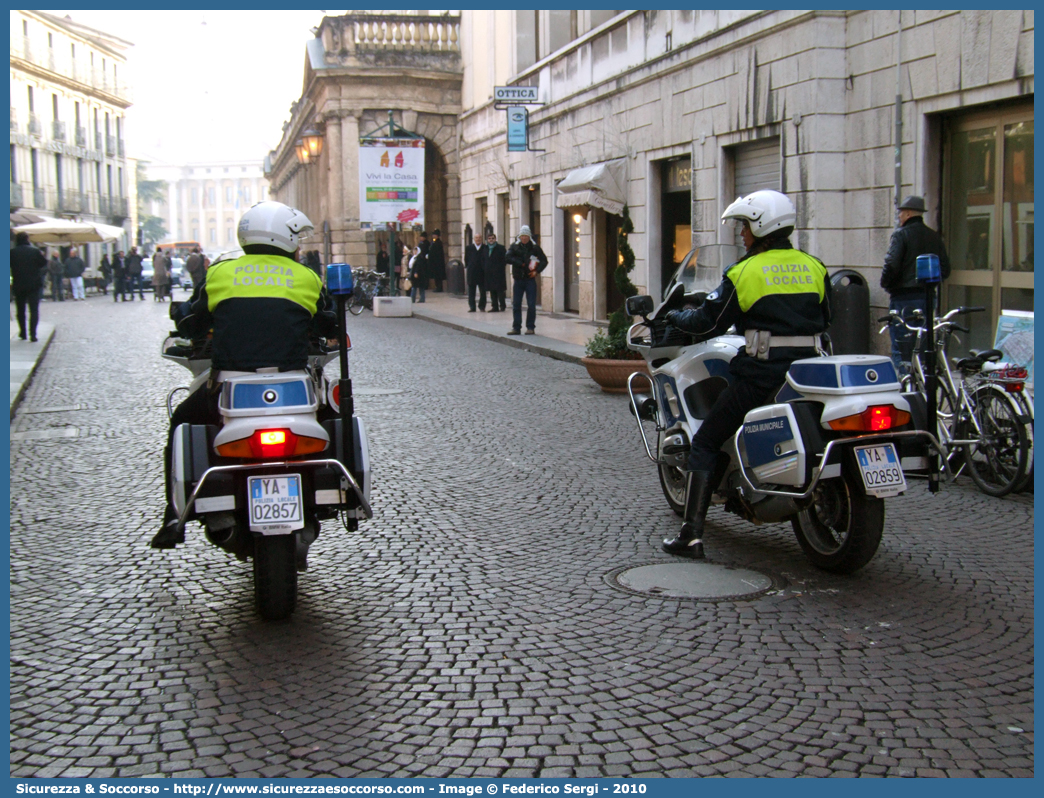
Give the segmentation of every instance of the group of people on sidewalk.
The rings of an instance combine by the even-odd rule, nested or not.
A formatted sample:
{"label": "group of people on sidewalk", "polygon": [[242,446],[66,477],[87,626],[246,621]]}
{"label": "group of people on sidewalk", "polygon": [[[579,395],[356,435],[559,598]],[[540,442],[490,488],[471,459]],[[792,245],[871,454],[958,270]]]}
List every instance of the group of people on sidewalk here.
{"label": "group of people on sidewalk", "polygon": [[[547,266],[548,260],[544,252],[534,240],[529,226],[522,226],[517,240],[507,249],[500,243],[492,230],[488,231],[485,244],[478,234],[465,250],[465,268],[468,290],[469,312],[485,311],[487,291],[490,297],[490,312],[502,312],[506,310],[505,294],[507,289],[506,266],[511,264],[513,283],[513,323],[509,335],[521,334],[523,297],[527,302],[526,334],[535,334],[536,316],[537,277]],[[478,296],[478,304],[476,309],[476,292]]]}

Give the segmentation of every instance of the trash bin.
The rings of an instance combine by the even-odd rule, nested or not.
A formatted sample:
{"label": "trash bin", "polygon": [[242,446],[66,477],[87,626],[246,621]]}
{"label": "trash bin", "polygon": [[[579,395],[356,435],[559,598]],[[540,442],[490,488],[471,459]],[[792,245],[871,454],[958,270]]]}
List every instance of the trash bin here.
{"label": "trash bin", "polygon": [[447,265],[447,292],[457,295],[464,295],[466,292],[466,283],[463,263],[458,259],[454,258],[449,261]]}
{"label": "trash bin", "polygon": [[850,269],[842,269],[831,276],[832,294],[832,323],[828,330],[834,354],[871,354],[870,345],[870,292],[865,278],[857,271]]}

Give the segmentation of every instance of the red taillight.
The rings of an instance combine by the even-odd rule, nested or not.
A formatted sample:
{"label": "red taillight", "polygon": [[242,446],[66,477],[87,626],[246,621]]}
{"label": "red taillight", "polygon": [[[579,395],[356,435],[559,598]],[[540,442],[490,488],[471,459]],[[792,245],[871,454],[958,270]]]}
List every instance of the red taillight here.
{"label": "red taillight", "polygon": [[328,443],[321,439],[296,435],[292,431],[284,429],[255,431],[250,437],[226,443],[216,447],[217,454],[226,457],[261,459],[279,459],[324,451]]}
{"label": "red taillight", "polygon": [[877,432],[888,430],[905,425],[910,422],[910,414],[891,405],[881,405],[879,406],[871,406],[861,413],[836,419],[828,422],[831,428],[838,431]]}

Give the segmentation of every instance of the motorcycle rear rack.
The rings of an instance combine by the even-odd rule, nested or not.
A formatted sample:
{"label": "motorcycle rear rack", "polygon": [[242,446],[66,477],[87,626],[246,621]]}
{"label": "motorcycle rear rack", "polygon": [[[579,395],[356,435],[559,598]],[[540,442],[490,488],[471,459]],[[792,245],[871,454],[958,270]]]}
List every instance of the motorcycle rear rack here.
{"label": "motorcycle rear rack", "polygon": [[352,487],[365,514],[367,519],[372,519],[373,513],[372,508],[365,498],[359,484],[346,467],[337,459],[324,459],[322,460],[294,461],[284,461],[216,466],[212,466],[205,471],[193,490],[179,519],[177,529],[179,534],[183,531],[200,490],[212,474],[273,468],[286,468],[294,470],[305,469],[313,469],[323,467],[332,467],[339,470]]}
{"label": "motorcycle rear rack", "polygon": [[[833,448],[864,443],[875,440],[889,440],[900,437],[925,438],[930,446],[939,454],[943,469],[951,481],[955,478],[950,470],[945,451],[935,436],[924,430],[910,430],[871,434],[828,441],[820,457],[820,465],[813,467],[813,479],[805,491],[801,493],[790,491],[773,490],[762,487],[755,487],[748,475],[742,461],[742,457],[737,458],[739,473],[749,489],[757,493],[768,495],[789,497],[795,499],[805,499],[812,495],[829,461]],[[742,424],[735,434],[733,441],[735,448],[739,452],[739,437],[743,431]]]}

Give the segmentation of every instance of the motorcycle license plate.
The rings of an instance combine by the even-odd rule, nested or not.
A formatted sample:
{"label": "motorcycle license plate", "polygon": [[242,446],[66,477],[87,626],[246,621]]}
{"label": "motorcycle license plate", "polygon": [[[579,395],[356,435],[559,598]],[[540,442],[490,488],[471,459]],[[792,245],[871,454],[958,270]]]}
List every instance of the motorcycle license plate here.
{"label": "motorcycle license plate", "polygon": [[248,506],[250,521],[250,530],[266,534],[285,534],[303,527],[303,505],[300,474],[260,476],[248,476]]}
{"label": "motorcycle license plate", "polygon": [[898,456],[892,443],[886,443],[859,447],[855,447],[855,453],[867,495],[883,498],[895,496],[905,491],[907,486]]}

